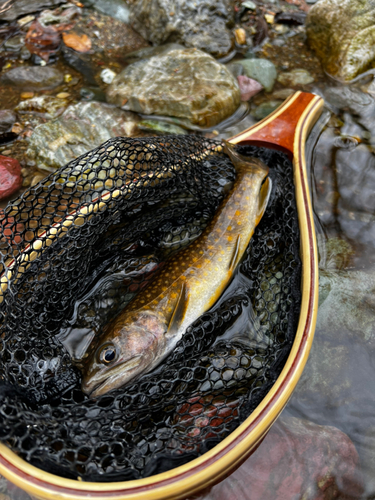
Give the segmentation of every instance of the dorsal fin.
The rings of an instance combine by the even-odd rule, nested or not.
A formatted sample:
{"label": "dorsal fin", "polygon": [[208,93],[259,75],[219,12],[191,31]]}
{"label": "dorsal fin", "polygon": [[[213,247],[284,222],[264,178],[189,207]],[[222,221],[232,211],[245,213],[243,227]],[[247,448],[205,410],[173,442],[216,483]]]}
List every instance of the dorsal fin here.
{"label": "dorsal fin", "polygon": [[178,330],[183,320],[186,310],[189,298],[188,291],[188,287],[185,282],[183,282],[181,288],[179,296],[173,312],[168,326],[167,335],[170,336],[175,334]]}
{"label": "dorsal fin", "polygon": [[232,273],[233,272],[238,262],[239,253],[240,247],[241,237],[239,234],[237,237],[236,244],[234,248],[234,251],[231,260],[229,264],[229,269]]}

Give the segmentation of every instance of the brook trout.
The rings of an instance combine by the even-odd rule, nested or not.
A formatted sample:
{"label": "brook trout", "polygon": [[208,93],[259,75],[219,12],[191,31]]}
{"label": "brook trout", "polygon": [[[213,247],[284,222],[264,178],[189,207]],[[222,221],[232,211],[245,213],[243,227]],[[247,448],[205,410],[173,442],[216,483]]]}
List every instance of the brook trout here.
{"label": "brook trout", "polygon": [[214,305],[230,281],[234,272],[246,249],[257,225],[262,217],[267,205],[271,189],[271,181],[268,177],[268,167],[259,160],[238,155],[229,143],[225,143],[224,148],[236,169],[237,176],[232,188],[219,207],[214,217],[202,234],[192,244],[169,260],[155,280],[136,297],[105,329],[102,342],[89,359],[83,370],[82,391],[92,397],[97,397],[125,385],[156,367],[174,348],[189,325]]}

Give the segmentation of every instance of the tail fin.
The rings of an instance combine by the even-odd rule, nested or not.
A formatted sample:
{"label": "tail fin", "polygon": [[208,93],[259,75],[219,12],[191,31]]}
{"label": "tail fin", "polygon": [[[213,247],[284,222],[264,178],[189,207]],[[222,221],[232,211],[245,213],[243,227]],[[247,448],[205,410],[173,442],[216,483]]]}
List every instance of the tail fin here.
{"label": "tail fin", "polygon": [[269,169],[265,164],[258,159],[251,157],[247,157],[240,154],[235,151],[232,144],[227,141],[223,141],[224,143],[224,149],[225,153],[229,156],[233,164],[237,170],[243,168],[254,170],[259,170],[265,177],[268,175]]}

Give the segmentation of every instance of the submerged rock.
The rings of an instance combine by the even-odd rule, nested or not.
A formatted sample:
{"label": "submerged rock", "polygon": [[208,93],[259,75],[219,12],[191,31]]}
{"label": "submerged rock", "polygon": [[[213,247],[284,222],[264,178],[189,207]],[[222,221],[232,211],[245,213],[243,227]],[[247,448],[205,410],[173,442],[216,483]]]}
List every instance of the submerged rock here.
{"label": "submerged rock", "polygon": [[124,0],[83,0],[83,4],[86,6],[93,7],[94,9],[121,21],[125,23],[129,23],[130,14],[130,10]]}
{"label": "submerged rock", "polygon": [[27,67],[21,66],[10,70],[1,76],[1,83],[15,86],[19,88],[24,88],[28,90],[38,90],[54,88],[63,83],[63,75],[56,69],[51,67],[31,66]]}
{"label": "submerged rock", "polygon": [[38,96],[40,97],[35,97],[21,101],[14,109],[20,113],[24,113],[28,112],[35,113],[42,115],[48,119],[52,119],[62,114],[68,105],[68,101],[64,98],[60,98],[49,96]]}
{"label": "submerged rock", "polygon": [[274,111],[282,104],[282,100],[273,100],[262,103],[258,106],[252,114],[257,120],[261,120],[268,116],[268,115]]}
{"label": "submerged rock", "polygon": [[12,110],[8,110],[7,109],[3,110],[0,110],[0,134],[6,133],[6,132],[10,131],[17,118],[15,114]]}
{"label": "submerged rock", "polygon": [[21,167],[17,160],[6,156],[0,155],[0,200],[7,198],[16,192],[20,188],[22,184]]}
{"label": "submerged rock", "polygon": [[17,0],[14,2],[8,2],[9,8],[1,9],[0,16],[0,21],[12,21],[22,16],[42,10],[44,8],[48,8],[60,5],[61,4],[66,3],[66,0]]}
{"label": "submerged rock", "polygon": [[359,458],[355,446],[347,435],[335,427],[318,425],[303,419],[281,416],[272,427],[259,447],[233,474],[212,489],[210,493],[201,497],[201,500],[263,500],[267,499],[280,500],[302,499],[307,500],[331,500],[335,498],[359,498],[362,492]]}
{"label": "submerged rock", "polygon": [[296,69],[289,72],[281,73],[276,80],[286,87],[291,86],[305,85],[314,82],[314,78],[312,76],[307,70],[301,69]]}
{"label": "submerged rock", "polygon": [[374,328],[375,320],[375,271],[353,271],[320,271],[320,301],[317,329],[321,330],[323,338],[333,341],[339,337],[341,342],[352,339],[363,342],[370,348],[375,348],[375,332]]}
{"label": "submerged rock", "polygon": [[233,47],[233,36],[230,30],[234,23],[234,10],[229,0],[191,0],[180,2],[173,0],[136,0],[132,2],[130,18],[132,25],[142,36],[154,45],[160,45],[166,42],[179,42],[188,47],[194,47],[207,52],[217,57],[221,57],[227,54]]}
{"label": "submerged rock", "polygon": [[257,94],[262,90],[263,90],[263,86],[258,82],[244,75],[239,75],[237,78],[241,93],[241,101],[247,101]]}
{"label": "submerged rock", "polygon": [[204,52],[194,49],[173,49],[156,56],[131,64],[117,76],[107,90],[107,100],[122,108],[149,115],[150,114],[164,115],[187,119],[192,123],[204,127],[214,126],[232,114],[239,106],[241,97],[239,88],[235,78],[226,67]]}
{"label": "submerged rock", "polygon": [[277,72],[274,64],[270,61],[266,59],[246,59],[241,61],[241,65],[242,65],[247,76],[257,81],[264,87],[267,92],[271,92],[273,88],[277,76]]}
{"label": "submerged rock", "polygon": [[96,102],[82,102],[68,107],[61,117],[55,120],[38,126],[31,137],[29,147],[26,153],[28,159],[40,169],[53,172],[71,160],[94,148],[112,137],[119,136],[133,136],[138,134],[137,123],[140,119],[131,112],[126,112],[107,104]]}
{"label": "submerged rock", "polygon": [[309,11],[306,23],[306,29],[309,42],[321,60],[324,68],[329,74],[344,81],[349,81],[368,68],[370,64],[375,58],[375,0],[320,0]]}

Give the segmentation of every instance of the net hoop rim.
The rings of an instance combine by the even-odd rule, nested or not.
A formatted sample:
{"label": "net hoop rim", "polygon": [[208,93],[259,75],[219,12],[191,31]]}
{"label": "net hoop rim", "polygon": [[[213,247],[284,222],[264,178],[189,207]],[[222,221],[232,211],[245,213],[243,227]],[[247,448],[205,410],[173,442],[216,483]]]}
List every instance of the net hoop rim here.
{"label": "net hoop rim", "polygon": [[251,415],[225,439],[211,450],[186,464],[166,472],[142,479],[121,482],[103,483],[85,482],[68,479],[43,471],[21,459],[5,445],[0,443],[0,473],[10,481],[38,498],[51,500],[57,498],[73,500],[83,499],[88,497],[99,500],[111,499],[116,500],[145,500],[182,499],[216,483],[228,475],[244,461],[258,446],[287,403],[301,375],[307,360],[313,340],[318,306],[318,256],[311,201],[306,170],[305,153],[305,141],[312,127],[320,115],[324,102],[319,96],[297,91],[269,116],[246,131],[246,139],[244,132],[229,141],[235,144],[253,139],[258,131],[268,126],[284,112],[299,105],[304,107],[296,124],[293,143],[293,164],[298,216],[301,240],[302,280],[302,303],[296,336],[290,354],[282,371],[272,388]]}

